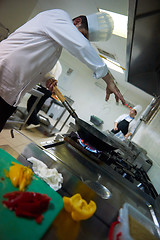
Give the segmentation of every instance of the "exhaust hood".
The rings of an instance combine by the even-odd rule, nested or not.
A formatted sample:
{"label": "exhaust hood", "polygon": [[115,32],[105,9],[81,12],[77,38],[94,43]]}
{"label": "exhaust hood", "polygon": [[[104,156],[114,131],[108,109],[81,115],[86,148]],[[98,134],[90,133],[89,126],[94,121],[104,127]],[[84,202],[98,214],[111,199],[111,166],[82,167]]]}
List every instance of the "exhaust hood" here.
{"label": "exhaust hood", "polygon": [[127,65],[126,63],[127,68],[126,81],[134,85],[152,96],[156,96],[160,95],[160,0],[129,0],[128,25],[127,50]]}

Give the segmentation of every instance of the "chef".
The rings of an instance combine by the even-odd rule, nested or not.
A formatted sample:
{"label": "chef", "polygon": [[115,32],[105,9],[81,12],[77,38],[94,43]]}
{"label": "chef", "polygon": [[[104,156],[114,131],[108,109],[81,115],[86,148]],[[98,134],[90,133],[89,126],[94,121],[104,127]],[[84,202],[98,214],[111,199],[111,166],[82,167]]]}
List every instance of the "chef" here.
{"label": "chef", "polygon": [[127,139],[132,135],[134,131],[136,126],[136,122],[135,117],[137,114],[141,112],[142,108],[140,105],[137,105],[131,109],[129,114],[124,114],[120,116],[115,120],[114,125],[114,129],[111,130],[112,133],[116,134],[119,138],[121,132],[126,140]]}
{"label": "chef", "polygon": [[[117,102],[121,100],[124,105],[125,101],[119,90],[115,84],[112,77],[108,71],[108,68],[91,45],[89,41],[104,41],[110,38],[113,30],[113,20],[107,13],[97,13],[86,16],[81,16],[77,17],[72,20],[69,15],[64,10],[57,9],[45,11],[40,13],[20,27],[7,38],[0,43],[0,117],[0,131],[2,130],[7,120],[15,110],[17,105],[26,92],[30,91],[35,85],[41,82],[44,77],[44,75],[52,69],[60,57],[63,47],[85,64],[93,71],[93,76],[98,79],[101,78],[107,83],[106,94],[106,100],[108,100],[111,93],[113,93]],[[56,81],[48,81],[46,86],[51,91],[56,83]]]}

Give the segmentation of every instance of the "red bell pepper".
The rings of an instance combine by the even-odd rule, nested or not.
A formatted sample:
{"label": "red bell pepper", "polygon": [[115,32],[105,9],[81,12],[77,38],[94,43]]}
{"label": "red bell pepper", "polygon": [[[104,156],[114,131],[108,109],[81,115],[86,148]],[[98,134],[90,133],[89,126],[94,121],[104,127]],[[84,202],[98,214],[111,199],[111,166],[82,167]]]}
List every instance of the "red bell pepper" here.
{"label": "red bell pepper", "polygon": [[20,192],[16,191],[14,192],[8,193],[3,196],[4,198],[8,198],[9,199],[5,201],[4,199],[3,204],[11,210],[14,211],[16,216],[24,217],[33,218],[35,219],[37,223],[41,223],[41,222],[43,218],[42,213],[46,211],[47,210],[49,205],[49,201],[52,199],[45,194],[43,194],[32,192]]}

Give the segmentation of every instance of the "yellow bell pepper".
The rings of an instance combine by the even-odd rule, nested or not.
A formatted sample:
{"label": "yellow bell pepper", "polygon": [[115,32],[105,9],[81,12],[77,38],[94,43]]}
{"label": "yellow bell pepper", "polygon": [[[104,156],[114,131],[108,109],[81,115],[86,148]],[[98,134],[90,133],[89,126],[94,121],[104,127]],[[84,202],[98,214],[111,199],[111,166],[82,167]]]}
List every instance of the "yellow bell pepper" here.
{"label": "yellow bell pepper", "polygon": [[76,221],[85,220],[91,217],[95,212],[97,207],[95,202],[91,200],[89,203],[89,204],[83,199],[82,198],[80,194],[75,194],[70,198],[65,196],[63,197],[64,207],[66,211],[71,213],[72,219]]}
{"label": "yellow bell pepper", "polygon": [[11,166],[9,170],[9,177],[14,187],[17,187],[19,183],[19,177],[20,173],[22,170],[22,168],[23,166],[19,164],[17,164],[12,166]]}
{"label": "yellow bell pepper", "polygon": [[65,210],[70,213],[72,210],[72,205],[69,197],[64,196],[63,198],[64,206]]}
{"label": "yellow bell pepper", "polygon": [[20,185],[21,182],[23,177],[23,167],[22,167],[19,173],[18,185]]}
{"label": "yellow bell pepper", "polygon": [[13,164],[9,169],[8,176],[10,179],[14,187],[19,187],[19,191],[24,191],[26,186],[28,186],[30,184],[33,173],[33,171],[29,168],[20,164],[13,162],[11,163]]}
{"label": "yellow bell pepper", "polygon": [[26,178],[24,177],[23,177],[19,185],[19,191],[24,191],[26,186],[27,186],[26,182]]}
{"label": "yellow bell pepper", "polygon": [[87,202],[84,200],[83,199],[81,206],[77,208],[74,208],[73,206],[73,210],[71,214],[72,218],[76,221],[85,220],[89,218],[93,215],[96,210],[96,206],[95,202],[91,200],[88,205]]}

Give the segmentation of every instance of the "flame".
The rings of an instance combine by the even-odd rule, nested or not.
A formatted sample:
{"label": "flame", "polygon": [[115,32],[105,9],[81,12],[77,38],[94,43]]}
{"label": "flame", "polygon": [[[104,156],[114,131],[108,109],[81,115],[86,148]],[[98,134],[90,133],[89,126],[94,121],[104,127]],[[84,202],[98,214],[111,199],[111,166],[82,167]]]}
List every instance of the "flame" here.
{"label": "flame", "polygon": [[94,153],[98,153],[101,151],[99,151],[88,143],[83,140],[84,139],[78,138],[78,142],[82,145],[81,146],[87,150],[89,150],[89,151]]}

